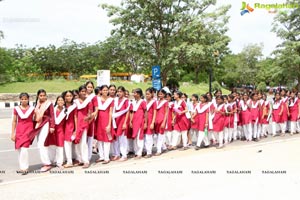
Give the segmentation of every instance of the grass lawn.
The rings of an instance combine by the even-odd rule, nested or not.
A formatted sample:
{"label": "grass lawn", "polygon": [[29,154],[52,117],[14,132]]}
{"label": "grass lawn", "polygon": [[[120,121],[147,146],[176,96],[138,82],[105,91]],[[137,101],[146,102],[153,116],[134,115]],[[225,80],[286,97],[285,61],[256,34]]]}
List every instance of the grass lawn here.
{"label": "grass lawn", "polygon": [[[77,81],[69,81],[62,79],[55,80],[47,80],[43,81],[43,80],[27,82],[18,82],[3,84],[0,85],[0,93],[18,93],[22,92],[35,93],[40,89],[45,89],[49,93],[58,93],[62,92],[66,90],[70,90],[77,89],[81,85],[85,83],[85,80]],[[208,91],[208,84],[201,83],[199,84],[186,83],[184,84],[180,83],[180,90],[185,93],[189,95],[196,93],[197,94],[202,94]],[[125,81],[112,81],[111,84],[115,84],[117,86],[123,86],[131,92],[134,88],[141,88],[144,92],[147,88],[152,86],[152,83],[150,81],[145,83],[136,83]],[[222,89],[224,94],[228,94],[229,92],[228,90]],[[96,84],[96,81],[93,82]]]}

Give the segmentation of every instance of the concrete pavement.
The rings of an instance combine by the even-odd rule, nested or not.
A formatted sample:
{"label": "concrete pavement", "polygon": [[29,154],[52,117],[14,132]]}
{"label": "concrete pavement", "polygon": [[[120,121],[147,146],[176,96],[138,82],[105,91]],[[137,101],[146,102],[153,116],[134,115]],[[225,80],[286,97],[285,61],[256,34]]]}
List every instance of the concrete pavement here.
{"label": "concrete pavement", "polygon": [[84,170],[79,167],[61,171],[55,167],[49,172],[41,174],[38,170],[41,166],[38,152],[35,143],[29,151],[31,173],[25,176],[15,173],[18,168],[17,155],[13,143],[9,140],[11,119],[0,119],[0,189],[1,199],[93,199],[97,198],[106,199],[137,199],[141,197],[145,199],[163,198],[168,199],[194,199],[205,198],[214,199],[218,198],[245,199],[295,199],[300,182],[300,135],[280,137],[269,137],[258,142],[248,142],[237,141],[220,150],[214,148],[202,149],[198,151],[191,149],[183,152],[179,151],[169,152],[161,156],[148,159],[135,160],[131,159],[123,163],[115,162],[105,165],[92,163],[89,169]]}

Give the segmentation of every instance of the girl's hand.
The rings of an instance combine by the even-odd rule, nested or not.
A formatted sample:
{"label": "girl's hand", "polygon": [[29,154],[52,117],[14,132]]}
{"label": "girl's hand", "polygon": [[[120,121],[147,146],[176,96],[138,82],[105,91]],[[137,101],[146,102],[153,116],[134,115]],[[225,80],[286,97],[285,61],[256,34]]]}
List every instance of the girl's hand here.
{"label": "girl's hand", "polygon": [[15,134],[12,134],[11,137],[11,139],[14,143],[15,141]]}
{"label": "girl's hand", "polygon": [[164,123],[161,124],[161,129],[164,129],[166,124]]}
{"label": "girl's hand", "polygon": [[194,123],[195,123],[195,121],[192,117],[191,122]]}
{"label": "girl's hand", "polygon": [[127,126],[127,124],[125,122],[122,127],[122,130],[126,130]]}
{"label": "girl's hand", "polygon": [[154,129],[154,125],[153,122],[150,126],[150,129],[153,130]]}
{"label": "girl's hand", "polygon": [[54,133],[55,129],[54,128],[50,128],[50,133]]}
{"label": "girl's hand", "polygon": [[205,128],[209,127],[208,126],[208,123],[205,123]]}
{"label": "girl's hand", "polygon": [[132,123],[130,123],[130,128],[132,128]]}
{"label": "girl's hand", "polygon": [[148,129],[147,128],[147,124],[145,122],[144,124],[144,130]]}
{"label": "girl's hand", "polygon": [[280,112],[279,115],[280,116],[283,114]]}
{"label": "girl's hand", "polygon": [[111,126],[109,124],[106,128],[106,132],[109,133],[111,132]]}

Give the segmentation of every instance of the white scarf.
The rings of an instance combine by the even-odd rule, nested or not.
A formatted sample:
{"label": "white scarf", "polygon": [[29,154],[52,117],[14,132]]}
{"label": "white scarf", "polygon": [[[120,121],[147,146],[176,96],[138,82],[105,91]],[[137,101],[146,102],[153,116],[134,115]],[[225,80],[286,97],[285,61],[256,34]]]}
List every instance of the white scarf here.
{"label": "white scarf", "polygon": [[95,94],[94,93],[90,94],[81,104],[78,98],[77,100],[76,98],[75,103],[77,104],[77,108],[80,109],[81,109],[85,108],[88,104],[89,103],[90,103],[95,96]]}
{"label": "white scarf", "polygon": [[124,104],[127,99],[127,98],[124,97],[120,103],[119,105],[119,99],[117,96],[115,99],[114,107],[116,111],[120,110]]}
{"label": "white scarf", "polygon": [[118,107],[118,97],[117,99],[116,97],[115,102],[116,103],[113,110],[112,118],[113,128],[117,128],[117,125],[115,119],[121,116],[129,111],[130,107],[130,101],[128,101],[128,105],[126,109],[125,109],[121,111],[117,112],[116,113],[117,107],[119,111],[124,104],[125,102],[126,99],[127,101],[127,98],[124,98]]}
{"label": "white scarf", "polygon": [[287,95],[286,97],[283,97],[282,100],[285,104],[286,103],[288,99]]}
{"label": "white scarf", "polygon": [[155,101],[155,100],[152,99],[149,103],[148,102],[146,107],[148,112],[149,110]]}
{"label": "white scarf", "polygon": [[63,108],[57,117],[56,112],[58,108],[58,107],[57,105],[54,109],[54,113],[55,125],[59,125],[66,116],[66,113],[64,111],[65,107],[63,105]]}
{"label": "white scarf", "polygon": [[198,113],[202,113],[206,111],[210,106],[207,102],[201,109],[201,104],[198,104],[196,107],[196,109]]}
{"label": "white scarf", "polygon": [[35,108],[33,106],[29,106],[29,108],[25,111],[27,112],[23,113],[21,108],[22,107],[19,106],[15,107],[17,113],[21,119],[27,119],[31,114],[34,110]]}
{"label": "white scarf", "polygon": [[157,110],[161,108],[167,101],[165,100],[160,101],[162,102],[157,101]]}
{"label": "white scarf", "polygon": [[240,103],[242,110],[242,111],[246,111],[248,107],[248,106],[247,103],[248,104],[250,100],[247,101],[246,105],[245,104],[244,100],[241,100]]}
{"label": "white scarf", "polygon": [[76,107],[77,107],[75,103],[73,104],[67,108],[67,110],[66,115],[67,115],[66,119],[68,119],[70,114],[71,114],[74,109],[76,109]]}
{"label": "white scarf", "polygon": [[278,103],[276,100],[273,104],[273,109],[276,110],[280,107],[282,101],[280,99]]}
{"label": "white scarf", "polygon": [[293,107],[297,101],[298,99],[299,98],[295,97],[293,103],[292,101],[289,105],[289,107]]}
{"label": "white scarf", "polygon": [[251,101],[251,108],[257,108],[257,107],[259,103],[259,101],[258,101],[254,104],[253,105],[253,101]]}
{"label": "white scarf", "polygon": [[140,105],[140,104],[145,100],[141,99],[138,101],[134,100],[132,103],[133,107],[133,111],[136,112],[138,109]]}
{"label": "white scarf", "polygon": [[103,104],[101,98],[102,97],[97,97],[98,105],[98,109],[103,111],[107,109],[111,104],[114,99],[110,97],[107,98]]}

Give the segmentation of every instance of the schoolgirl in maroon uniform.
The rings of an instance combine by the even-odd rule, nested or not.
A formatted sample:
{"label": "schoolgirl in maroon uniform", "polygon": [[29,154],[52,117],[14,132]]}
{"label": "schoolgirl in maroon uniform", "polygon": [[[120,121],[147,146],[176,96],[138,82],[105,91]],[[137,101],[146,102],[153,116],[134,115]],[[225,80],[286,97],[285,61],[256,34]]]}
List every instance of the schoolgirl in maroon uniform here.
{"label": "schoolgirl in maroon uniform", "polygon": [[115,136],[114,147],[114,155],[115,153],[113,160],[125,161],[127,160],[128,148],[127,134],[128,130],[129,112],[130,107],[130,103],[129,99],[125,97],[125,89],[123,86],[119,86],[117,90],[117,96],[114,101],[114,105],[112,117],[113,131]]}
{"label": "schoolgirl in maroon uniform", "polygon": [[87,132],[87,136],[88,152],[88,156],[89,160],[91,160],[93,149],[93,145],[95,144],[94,140],[95,124],[95,119],[97,116],[98,111],[98,107],[97,94],[95,94],[93,93],[95,86],[94,88],[94,83],[91,81],[87,81],[85,85],[86,87],[86,92],[87,98],[86,96],[87,101],[91,102],[93,106],[93,111],[91,114],[92,120],[89,125]]}
{"label": "schoolgirl in maroon uniform", "polygon": [[166,93],[165,90],[162,89],[157,92],[158,99],[156,103],[157,104],[156,108],[157,112],[155,122],[155,134],[157,134],[157,142],[156,147],[157,145],[157,151],[155,155],[156,156],[157,156],[161,155],[162,151],[162,150],[166,150],[167,148],[165,144],[165,138],[166,140],[165,131],[166,125],[169,112],[168,102],[165,98]]}
{"label": "schoolgirl in maroon uniform", "polygon": [[53,105],[51,101],[47,100],[46,91],[42,89],[41,89],[37,91],[37,96],[35,110],[35,120],[36,122],[35,129],[30,135],[30,137],[33,141],[33,138],[37,135],[38,140],[37,144],[39,148],[41,160],[43,164],[43,167],[41,168],[41,172],[45,172],[51,169],[51,163],[49,155],[49,149],[47,143],[47,139],[48,141],[49,134],[53,134],[55,130],[54,109]]}
{"label": "schoolgirl in maroon uniform", "polygon": [[246,139],[246,141],[252,141],[252,116],[250,110],[251,104],[250,106],[251,100],[249,99],[249,95],[246,93],[244,93],[242,97],[242,100],[240,100],[240,105],[239,103],[240,111],[241,115],[240,115],[242,123],[243,128],[243,132]]}
{"label": "schoolgirl in maroon uniform", "polygon": [[297,96],[297,92],[294,88],[291,92],[291,98],[289,100],[289,109],[291,125],[291,130],[290,134],[292,135],[296,133],[297,129],[297,120],[299,119],[300,115],[300,102]]}
{"label": "schoolgirl in maroon uniform", "polygon": [[166,99],[168,103],[168,110],[167,121],[165,131],[166,138],[166,142],[168,146],[168,149],[171,150],[176,149],[178,138],[174,139],[173,128],[173,120],[174,114],[173,110],[174,106],[174,102],[172,102],[172,95],[171,93],[167,93],[166,95]]}
{"label": "schoolgirl in maroon uniform", "polygon": [[91,101],[87,98],[86,92],[87,90],[85,85],[83,85],[79,87],[79,98],[75,100],[74,101],[77,107],[77,120],[76,137],[74,141],[75,145],[75,150],[77,159],[80,163],[81,166],[82,164],[84,169],[89,167],[89,155],[87,141],[87,131],[91,122],[93,121],[95,115],[92,115],[93,111],[93,105]]}
{"label": "schoolgirl in maroon uniform", "polygon": [[147,121],[148,117],[147,116],[147,108],[146,103],[147,102],[142,99],[143,94],[142,89],[138,88],[134,90],[134,99],[132,102],[130,110],[130,126],[132,129],[132,134],[134,149],[136,157],[136,159],[140,159],[142,157],[142,153],[144,144],[144,131],[146,130],[148,122]]}
{"label": "schoolgirl in maroon uniform", "polygon": [[287,91],[286,89],[282,89],[280,93],[281,95],[281,100],[283,104],[283,110],[281,118],[281,128],[282,132],[281,136],[284,136],[287,129],[288,119],[290,114],[289,113],[288,103],[289,97],[287,95]]}
{"label": "schoolgirl in maroon uniform", "polygon": [[197,129],[199,121],[199,117],[200,116],[196,115],[197,110],[196,112],[197,105],[198,107],[199,101],[198,103],[199,98],[197,94],[193,94],[191,98],[190,114],[191,116],[191,124],[189,132],[191,136],[191,142],[192,144],[192,140],[193,136],[197,138],[198,136],[198,129]]}
{"label": "schoolgirl in maroon uniform", "polygon": [[55,148],[50,150],[55,151],[50,154],[52,154],[57,166],[61,169],[63,168],[64,152],[64,146],[65,128],[66,110],[64,106],[65,102],[64,103],[64,99],[62,96],[58,96],[55,103],[54,108],[55,129],[54,133],[49,135],[48,139],[47,140],[47,146],[51,146]]}
{"label": "schoolgirl in maroon uniform", "polygon": [[182,139],[183,146],[181,150],[187,150],[188,148],[188,140],[187,131],[188,131],[190,126],[190,122],[186,114],[188,111],[188,109],[186,103],[182,100],[181,99],[182,93],[179,91],[175,91],[174,94],[174,101],[175,99],[174,106],[174,114],[175,116],[173,120],[174,126],[174,133],[173,133],[175,137],[178,141],[177,144],[177,146],[180,141],[180,136]]}
{"label": "schoolgirl in maroon uniform", "polygon": [[73,167],[72,155],[73,151],[73,141],[74,141],[76,137],[77,119],[77,107],[75,103],[73,102],[74,100],[73,92],[69,90],[65,91],[62,95],[64,99],[65,103],[66,111],[66,118],[65,127],[64,132],[65,130],[64,146],[67,163],[63,166],[66,168]]}
{"label": "schoolgirl in maroon uniform", "polygon": [[217,104],[214,110],[213,123],[213,129],[215,138],[217,138],[219,145],[217,148],[223,148],[224,133],[225,117],[225,110],[224,101],[224,97],[220,95],[216,97],[216,104]]}
{"label": "schoolgirl in maroon uniform", "polygon": [[14,108],[13,113],[12,129],[11,138],[12,141],[15,142],[15,148],[18,152],[18,160],[19,164],[20,172],[22,175],[26,175],[28,172],[29,166],[29,162],[28,149],[31,143],[30,136],[29,138],[29,133],[33,131],[34,127],[33,119],[34,113],[34,107],[29,105],[29,97],[28,93],[21,93],[19,96],[20,101],[20,105]]}
{"label": "schoolgirl in maroon uniform", "polygon": [[269,124],[270,116],[271,118],[270,109],[270,104],[268,100],[267,102],[267,98],[265,94],[261,94],[261,96],[262,96],[260,101],[261,107],[260,112],[260,116],[261,132],[261,137],[267,137],[267,132]]}
{"label": "schoolgirl in maroon uniform", "polygon": [[253,94],[252,92],[251,99],[250,108],[252,123],[252,132],[251,136],[253,136],[254,140],[257,141],[260,139],[259,126],[259,121],[260,105],[260,101],[258,99],[258,93],[254,92]]}
{"label": "schoolgirl in maroon uniform", "polygon": [[152,155],[152,148],[154,143],[153,141],[154,131],[154,126],[157,112],[156,107],[157,107],[156,100],[153,99],[153,90],[152,88],[148,88],[146,91],[146,96],[145,94],[146,99],[147,119],[147,127],[145,131],[145,141],[144,139],[146,152],[147,153],[146,158],[150,158]]}
{"label": "schoolgirl in maroon uniform", "polygon": [[107,85],[103,85],[100,87],[101,95],[98,99],[98,112],[96,121],[95,138],[97,140],[99,155],[99,159],[95,162],[102,162],[103,160],[103,164],[106,164],[110,162],[109,154],[110,152],[110,147],[112,140],[113,142],[112,127],[112,115],[114,104],[114,99],[108,96],[108,87]]}
{"label": "schoolgirl in maroon uniform", "polygon": [[276,91],[275,96],[272,109],[272,127],[273,137],[276,136],[277,127],[279,126],[282,133],[282,135],[284,135],[285,129],[282,129],[285,127],[283,123],[282,122],[282,116],[284,108],[285,102],[284,104],[281,100],[281,97],[279,92],[277,92]]}
{"label": "schoolgirl in maroon uniform", "polygon": [[196,125],[197,133],[197,143],[195,149],[195,150],[199,150],[201,145],[202,141],[204,141],[205,148],[209,146],[208,134],[209,112],[209,108],[210,106],[208,102],[208,98],[206,94],[200,96],[200,102],[201,103],[197,104],[194,114],[192,115],[192,119],[194,119],[197,117],[198,117],[198,121]]}

